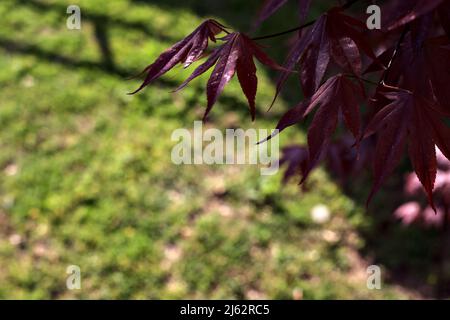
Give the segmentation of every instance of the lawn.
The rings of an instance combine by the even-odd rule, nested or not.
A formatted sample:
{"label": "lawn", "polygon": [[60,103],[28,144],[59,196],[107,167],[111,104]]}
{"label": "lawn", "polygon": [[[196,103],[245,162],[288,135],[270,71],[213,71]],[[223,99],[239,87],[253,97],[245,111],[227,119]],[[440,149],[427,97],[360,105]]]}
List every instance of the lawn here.
{"label": "lawn", "polygon": [[[229,27],[246,27],[258,1],[225,1],[221,4],[208,1],[185,1],[178,7],[175,1],[77,0],[1,0],[0,5],[0,224],[0,298],[55,299],[138,299],[199,298],[292,299],[417,298],[419,294],[390,280],[389,270],[381,264],[384,280],[382,290],[368,290],[366,268],[374,259],[365,249],[366,240],[360,231],[370,224],[363,203],[345,195],[324,169],[316,171],[308,183],[309,192],[302,192],[295,182],[282,186],[282,174],[262,177],[257,166],[178,166],[171,163],[172,131],[178,128],[192,128],[194,120],[200,120],[205,107],[204,76],[181,92],[171,93],[172,89],[189,74],[180,68],[137,95],[126,95],[139,86],[139,80],[126,80],[155,59],[158,54],[192,30],[206,17],[214,17]],[[272,111],[265,113],[275,90],[271,75],[259,66],[258,116],[255,123],[251,122],[244,97],[235,79],[213,110],[206,126],[220,128],[274,128],[278,116],[290,106],[289,98],[280,99]],[[82,30],[66,29],[66,6],[77,3],[82,9]],[[81,270],[81,290],[66,289],[66,267],[77,264]],[[281,134],[281,143],[304,142],[305,137],[301,130],[293,128]],[[312,218],[311,209],[324,204],[331,212],[329,219],[319,222]],[[282,29],[283,16],[277,16],[272,23]],[[273,56],[279,61],[283,54],[274,49]]]}

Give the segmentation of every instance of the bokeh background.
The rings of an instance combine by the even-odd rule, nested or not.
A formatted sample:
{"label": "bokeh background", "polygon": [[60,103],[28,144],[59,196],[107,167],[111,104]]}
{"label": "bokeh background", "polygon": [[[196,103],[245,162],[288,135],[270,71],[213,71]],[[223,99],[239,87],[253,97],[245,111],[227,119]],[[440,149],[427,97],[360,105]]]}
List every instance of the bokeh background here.
{"label": "bokeh background", "polygon": [[[302,192],[295,179],[283,186],[281,173],[263,178],[255,166],[175,166],[170,159],[172,146],[171,133],[178,128],[192,128],[195,120],[200,120],[205,107],[204,76],[179,93],[170,93],[189,73],[179,68],[134,97],[126,95],[139,85],[139,80],[126,80],[153,61],[159,53],[186,35],[206,18],[212,17],[237,30],[249,30],[261,2],[256,0],[183,0],[1,0],[0,5],[0,298],[25,299],[183,299],[187,298],[292,299],[394,299],[448,297],[447,237],[440,229],[418,225],[405,226],[392,213],[403,201],[403,175],[410,170],[407,161],[388,182],[367,212],[364,203],[370,187],[370,172],[364,173],[343,186],[326,168],[317,169]],[[279,117],[301,97],[295,80],[270,112],[265,113],[274,93],[273,79],[276,75],[259,67],[258,121],[251,123],[244,97],[236,81],[232,81],[211,114],[206,126],[221,128],[274,128]],[[291,28],[297,21],[294,6],[288,6],[265,23],[256,33],[263,34]],[[66,29],[66,7],[71,4],[80,5],[82,12],[82,31]],[[66,267],[77,264],[81,268],[82,290],[69,291],[66,287]],[[374,263],[382,268],[382,290],[368,290],[366,267]],[[272,57],[281,62],[287,51],[289,36],[265,43]],[[304,125],[287,129],[281,136],[281,145],[305,142]],[[316,1],[310,18],[330,6],[330,1]]]}

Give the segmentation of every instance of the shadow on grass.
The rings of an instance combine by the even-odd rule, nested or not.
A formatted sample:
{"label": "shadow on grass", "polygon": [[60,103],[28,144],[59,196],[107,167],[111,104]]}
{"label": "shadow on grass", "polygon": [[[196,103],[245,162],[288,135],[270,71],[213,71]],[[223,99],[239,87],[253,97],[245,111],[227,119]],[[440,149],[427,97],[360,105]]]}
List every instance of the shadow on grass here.
{"label": "shadow on grass", "polygon": [[[120,28],[138,31],[142,32],[147,35],[153,37],[158,36],[158,39],[162,41],[168,41],[173,40],[156,34],[147,26],[149,25],[142,22],[130,21],[124,19],[112,17],[105,14],[93,13],[86,10],[82,10],[82,18],[94,23],[99,24],[106,28],[113,25]],[[35,0],[15,0],[17,5],[26,6],[30,7],[37,11],[46,12],[50,10],[58,13],[65,14],[67,9],[67,5],[59,3],[47,3]]]}
{"label": "shadow on grass", "polygon": [[[394,221],[391,213],[399,203],[401,183],[396,186],[387,188],[378,198],[383,200],[374,204],[367,219],[370,219],[369,227],[359,231],[366,240],[366,246],[361,250],[362,256],[371,257],[374,262],[385,266],[391,276],[387,281],[415,290],[425,297],[450,296],[449,284],[436,276],[445,263],[442,259],[439,244],[441,240],[437,231],[424,231],[415,227],[404,228]],[[101,61],[78,60],[53,51],[47,51],[36,45],[23,43],[10,39],[0,38],[0,46],[10,53],[32,55],[48,62],[59,64],[70,69],[87,68],[107,73],[125,79],[136,73],[136,70],[125,70],[114,62],[114,53],[111,49],[108,31],[110,25],[120,28],[140,31],[158,40],[173,41],[155,34],[146,24],[83,11],[83,19],[87,19],[94,27],[94,34],[102,57]],[[132,0],[132,2],[141,5],[152,4],[168,9],[184,7],[200,16],[217,16],[226,24],[228,23],[242,30],[249,30],[260,2],[256,0],[247,1],[237,0],[226,1],[162,0]],[[289,24],[295,14],[295,10],[287,10],[284,17],[278,16],[271,22],[267,22],[259,32],[263,33],[271,29],[279,31],[293,26]],[[66,7],[60,4],[48,4],[34,0],[16,0],[18,5],[27,6],[42,12],[50,10],[65,13]],[[278,60],[286,54],[287,46],[277,44],[276,40],[267,42],[272,45],[270,51]],[[289,103],[297,102],[301,97],[296,90],[287,88],[280,97]],[[365,204],[365,195],[350,190],[347,194],[362,208]],[[196,104],[196,100],[188,100],[186,109],[181,110],[180,118],[192,107]],[[161,85],[170,88],[176,87],[177,83],[167,80],[160,80]],[[231,105],[242,104],[233,97],[225,94],[224,98]],[[247,109],[238,107],[238,112],[247,115]],[[397,175],[396,179],[402,182],[402,175]],[[367,184],[371,182],[367,179],[361,183]],[[288,37],[282,40],[287,44]],[[437,292],[432,290],[437,287]]]}

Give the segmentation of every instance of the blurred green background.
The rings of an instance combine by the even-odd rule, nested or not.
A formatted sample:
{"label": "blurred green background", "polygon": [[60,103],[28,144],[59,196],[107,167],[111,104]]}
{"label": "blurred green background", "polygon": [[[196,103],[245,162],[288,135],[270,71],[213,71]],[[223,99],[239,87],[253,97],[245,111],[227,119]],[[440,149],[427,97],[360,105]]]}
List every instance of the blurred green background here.
{"label": "blurred green background", "polygon": [[[248,31],[260,1],[88,0],[1,0],[0,7],[0,298],[26,299],[169,299],[197,298],[288,299],[417,298],[429,297],[436,282],[435,272],[430,266],[434,235],[418,229],[401,227],[389,220],[396,201],[387,202],[389,187],[378,197],[371,214],[365,213],[364,200],[370,185],[359,186],[357,194],[344,193],[324,169],[317,170],[307,184],[308,192],[302,192],[294,181],[285,187],[281,185],[282,174],[260,177],[259,168],[250,166],[175,166],[170,159],[172,130],[191,127],[203,115],[205,77],[195,81],[181,93],[170,93],[189,73],[179,68],[134,97],[126,95],[139,86],[139,80],[127,80],[156,58],[159,53],[186,35],[208,16],[234,28]],[[221,128],[274,128],[277,119],[299,96],[297,86],[288,91],[269,113],[265,112],[274,94],[273,75],[259,67],[258,121],[251,123],[244,97],[235,79],[227,88],[212,112],[207,126]],[[260,34],[292,27],[296,12],[289,6],[263,25]],[[382,290],[367,290],[366,266],[379,264],[383,272]],[[69,4],[80,5],[82,12],[82,30],[68,30],[66,9]],[[70,265],[80,265],[82,289],[71,291],[66,288],[66,268]],[[306,137],[301,130],[293,128],[282,133],[281,144],[303,143]],[[268,52],[281,63],[289,38],[268,44]],[[318,205],[326,205],[331,215],[323,221],[315,221],[310,212]],[[313,8],[313,17],[330,5],[321,2]]]}

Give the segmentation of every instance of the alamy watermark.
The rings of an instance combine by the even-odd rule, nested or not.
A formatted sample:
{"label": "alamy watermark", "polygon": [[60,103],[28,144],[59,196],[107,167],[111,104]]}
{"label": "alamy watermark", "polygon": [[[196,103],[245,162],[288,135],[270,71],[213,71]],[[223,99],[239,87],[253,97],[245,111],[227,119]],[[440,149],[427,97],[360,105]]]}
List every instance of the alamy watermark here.
{"label": "alamy watermark", "polygon": [[[254,129],[226,129],[225,134],[221,131],[214,128],[204,130],[202,121],[195,121],[193,131],[183,128],[177,129],[173,132],[171,137],[172,141],[179,142],[172,148],[171,158],[173,163],[177,165],[183,164],[188,165],[193,164],[198,165],[204,164],[208,165],[219,164],[255,165],[259,164],[265,166],[260,169],[261,175],[272,175],[278,172],[279,166],[279,147],[278,130]],[[270,135],[274,136],[269,140],[259,144],[257,143]]]}
{"label": "alamy watermark", "polygon": [[[79,6],[75,5],[69,5],[67,8],[66,13],[70,15],[67,19],[66,25],[69,30],[81,30],[81,10]],[[381,8],[377,5],[371,5],[367,7],[366,13],[370,15],[366,21],[367,28],[370,30],[375,30],[373,29],[381,30]]]}
{"label": "alamy watermark", "polygon": [[70,15],[67,19],[66,24],[67,28],[70,30],[80,30],[81,28],[81,10],[79,6],[75,5],[71,5],[67,7],[66,13]]}
{"label": "alamy watermark", "polygon": [[72,290],[80,290],[81,288],[81,270],[79,266],[75,265],[69,265],[66,270],[66,274],[68,274],[68,276],[66,280],[66,285],[67,289]]}
{"label": "alamy watermark", "polygon": [[381,288],[381,268],[376,265],[372,265],[367,267],[366,271],[368,275],[367,282],[366,280],[366,285],[369,290],[373,290],[375,289],[380,290]]}
{"label": "alamy watermark", "polygon": [[366,21],[366,25],[369,30],[373,30],[375,29],[380,30],[381,28],[381,8],[377,5],[371,5],[367,8],[366,13],[370,15]]}

